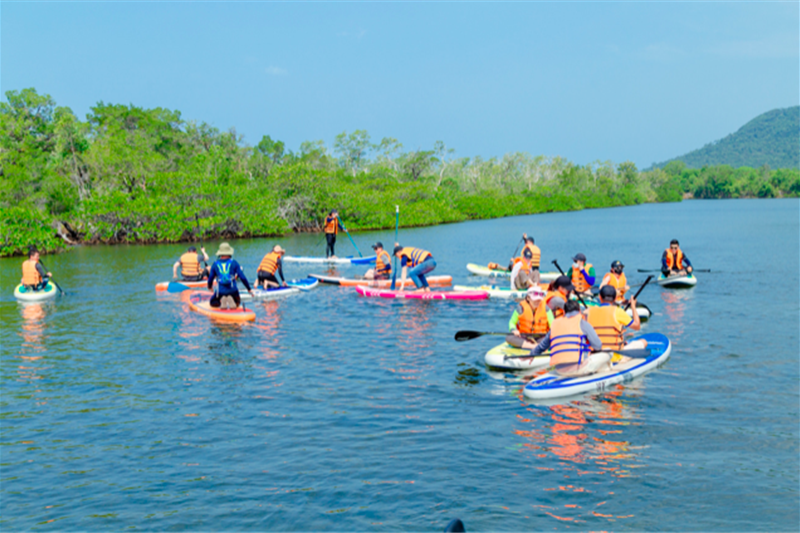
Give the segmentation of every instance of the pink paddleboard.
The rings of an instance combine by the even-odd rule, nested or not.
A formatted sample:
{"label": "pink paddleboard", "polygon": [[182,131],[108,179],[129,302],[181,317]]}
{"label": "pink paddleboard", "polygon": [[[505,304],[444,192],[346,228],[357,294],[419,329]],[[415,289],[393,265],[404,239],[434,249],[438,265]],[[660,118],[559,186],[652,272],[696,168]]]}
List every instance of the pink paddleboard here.
{"label": "pink paddleboard", "polygon": [[394,291],[386,289],[380,289],[358,286],[355,291],[362,296],[372,297],[408,299],[433,300],[482,300],[489,297],[488,292],[482,291],[442,291],[426,292],[404,291]]}

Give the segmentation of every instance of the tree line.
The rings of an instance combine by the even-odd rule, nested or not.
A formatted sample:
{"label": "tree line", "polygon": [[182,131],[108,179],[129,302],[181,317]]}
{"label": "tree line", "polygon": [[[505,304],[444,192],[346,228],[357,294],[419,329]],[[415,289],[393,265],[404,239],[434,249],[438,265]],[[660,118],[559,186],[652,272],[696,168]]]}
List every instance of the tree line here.
{"label": "tree line", "polygon": [[294,231],[319,231],[328,209],[337,208],[350,229],[377,229],[394,227],[394,204],[402,205],[402,226],[418,226],[502,216],[681,200],[685,197],[720,198],[799,196],[800,172],[790,169],[711,167],[688,169],[678,161],[663,168],[640,172],[632,162],[578,165],[561,158],[515,152],[499,158],[457,157],[455,150],[439,140],[430,150],[406,150],[397,139],[387,137],[374,142],[366,131],[342,132],[329,149],[323,141],[306,141],[294,152],[267,135],[252,147],[233,129],[222,131],[202,122],[184,120],[178,111],[98,102],[84,120],[34,89],[7,92],[0,110],[0,257],[25,253],[31,245],[45,251],[57,251],[73,243],[171,242],[287,234]]}

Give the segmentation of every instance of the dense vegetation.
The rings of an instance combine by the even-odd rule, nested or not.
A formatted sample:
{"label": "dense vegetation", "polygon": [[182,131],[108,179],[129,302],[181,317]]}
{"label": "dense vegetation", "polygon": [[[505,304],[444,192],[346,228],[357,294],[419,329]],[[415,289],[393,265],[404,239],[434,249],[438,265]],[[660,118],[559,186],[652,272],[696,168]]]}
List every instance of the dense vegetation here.
{"label": "dense vegetation", "polygon": [[718,141],[708,144],[702,148],[653,167],[663,167],[672,161],[682,161],[688,168],[699,168],[715,165],[728,165],[735,168],[742,167],[758,168],[767,165],[772,168],[785,168],[800,169],[800,106],[773,110],[758,116],[733,133]]}
{"label": "dense vegetation", "polygon": [[365,130],[337,136],[331,153],[322,141],[302,143],[298,152],[287,151],[283,143],[266,136],[255,146],[246,146],[234,130],[222,132],[204,123],[183,120],[178,111],[98,103],[82,122],[67,107],[57,107],[50,96],[29,89],[8,92],[0,107],[0,256],[24,253],[31,244],[49,252],[64,248],[66,243],[174,242],[203,238],[276,235],[294,231],[318,231],[328,209],[336,207],[350,229],[393,228],[395,203],[401,205],[401,225],[414,226],[511,215],[680,200],[684,197],[797,196],[800,191],[800,172],[792,170],[709,168],[690,170],[676,162],[650,172],[639,172],[633,163],[577,165],[560,158],[514,153],[498,158],[454,158],[454,151],[440,141],[430,150],[405,151],[397,139],[385,138],[375,145]]}

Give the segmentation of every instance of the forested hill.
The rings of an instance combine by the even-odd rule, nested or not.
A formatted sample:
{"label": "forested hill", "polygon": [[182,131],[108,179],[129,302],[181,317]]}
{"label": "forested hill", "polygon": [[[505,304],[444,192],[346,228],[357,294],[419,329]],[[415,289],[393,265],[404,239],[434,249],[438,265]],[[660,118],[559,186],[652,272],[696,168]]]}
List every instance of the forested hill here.
{"label": "forested hill", "polygon": [[744,167],[759,168],[767,164],[771,168],[800,168],[800,105],[787,108],[777,109],[764,113],[750,121],[735,132],[715,142],[708,144],[702,148],[653,166],[655,168],[662,168],[672,161],[683,161],[689,169],[715,165],[729,165],[735,168]]}

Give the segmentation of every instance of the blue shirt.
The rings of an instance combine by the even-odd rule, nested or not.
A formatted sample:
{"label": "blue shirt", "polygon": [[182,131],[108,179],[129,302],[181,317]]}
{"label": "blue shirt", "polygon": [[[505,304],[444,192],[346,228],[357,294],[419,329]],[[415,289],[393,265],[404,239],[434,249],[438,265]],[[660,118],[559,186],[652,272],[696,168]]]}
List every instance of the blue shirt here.
{"label": "blue shirt", "polygon": [[[243,270],[237,261],[232,259],[224,260],[217,259],[211,267],[208,280],[208,287],[210,290],[213,286],[213,281],[218,278],[218,289],[217,294],[233,294],[238,293],[238,288],[235,280],[239,278],[247,289],[251,291],[251,286],[245,275]],[[219,282],[219,279],[227,270],[230,283],[225,283]]]}

